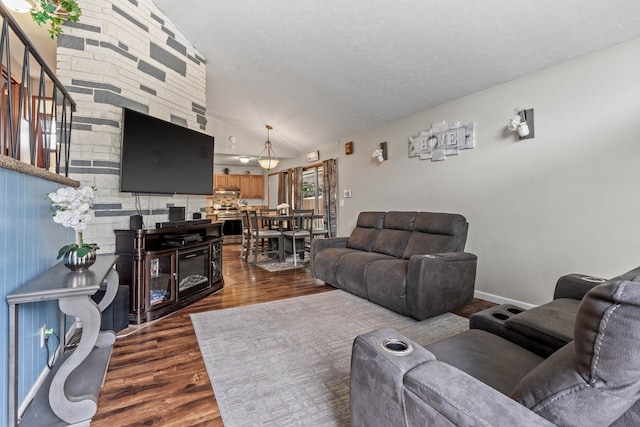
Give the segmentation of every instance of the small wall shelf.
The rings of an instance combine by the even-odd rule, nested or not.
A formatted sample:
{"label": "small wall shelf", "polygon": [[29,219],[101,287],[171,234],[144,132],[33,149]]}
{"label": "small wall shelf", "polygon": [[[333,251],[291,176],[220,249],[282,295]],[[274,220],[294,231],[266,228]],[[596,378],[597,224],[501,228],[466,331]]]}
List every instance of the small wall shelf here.
{"label": "small wall shelf", "polygon": [[[19,305],[42,301],[57,300],[62,313],[79,318],[82,322],[82,333],[79,343],[73,350],[65,351],[56,363],[20,420],[20,425],[65,426],[88,426],[97,409],[98,394],[108,365],[115,334],[111,331],[100,331],[101,314],[112,302],[117,292],[119,280],[117,272],[113,268],[119,256],[101,254],[89,270],[82,272],[72,272],[60,262],[6,296],[9,307],[9,420],[12,425],[17,426],[18,359],[18,315]],[[106,289],[102,300],[96,305],[91,298],[101,287]],[[65,327],[64,316],[61,314],[60,333],[64,336]]]}

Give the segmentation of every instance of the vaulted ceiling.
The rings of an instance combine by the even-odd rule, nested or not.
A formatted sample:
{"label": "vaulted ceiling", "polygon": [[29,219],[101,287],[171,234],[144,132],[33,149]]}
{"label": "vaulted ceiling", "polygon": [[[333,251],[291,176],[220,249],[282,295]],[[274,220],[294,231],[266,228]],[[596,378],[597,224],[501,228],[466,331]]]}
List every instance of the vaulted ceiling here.
{"label": "vaulted ceiling", "polygon": [[255,0],[213,1],[191,0],[153,0],[156,4],[207,60],[207,113],[231,126],[254,135],[258,144],[265,139],[265,124],[273,125],[272,141],[276,150],[281,147],[301,153],[369,128],[517,78],[640,35],[640,2],[636,0],[528,0]]}
{"label": "vaulted ceiling", "polygon": [[[597,0],[322,0],[207,0],[152,0],[207,60],[207,115],[225,123],[225,129],[255,140],[256,152],[239,154],[259,154],[266,135],[265,124],[274,126],[271,137],[276,152],[306,153],[321,145],[350,137],[358,131],[385,123],[558,64],[573,58],[640,36],[640,0],[601,1]],[[41,28],[39,52],[55,57],[55,47]],[[35,25],[25,16],[14,15],[25,28]],[[223,140],[229,135],[216,135],[219,141]]]}

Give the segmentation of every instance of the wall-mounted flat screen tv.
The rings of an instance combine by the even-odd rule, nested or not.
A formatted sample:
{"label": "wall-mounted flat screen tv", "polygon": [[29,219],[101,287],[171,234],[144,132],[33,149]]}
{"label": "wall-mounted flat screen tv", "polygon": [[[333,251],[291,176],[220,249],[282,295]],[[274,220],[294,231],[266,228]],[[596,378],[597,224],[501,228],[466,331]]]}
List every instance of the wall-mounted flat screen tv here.
{"label": "wall-mounted flat screen tv", "polygon": [[214,137],[125,108],[123,110],[122,141],[120,179],[120,192],[207,195],[213,193],[213,173]]}

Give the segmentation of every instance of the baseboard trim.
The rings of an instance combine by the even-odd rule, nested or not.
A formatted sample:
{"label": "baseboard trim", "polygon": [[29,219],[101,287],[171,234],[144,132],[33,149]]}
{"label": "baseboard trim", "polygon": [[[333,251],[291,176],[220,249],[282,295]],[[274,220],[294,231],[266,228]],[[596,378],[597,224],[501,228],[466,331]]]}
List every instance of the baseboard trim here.
{"label": "baseboard trim", "polygon": [[531,304],[516,300],[480,291],[475,291],[474,294],[475,297],[481,299],[499,304],[510,304],[518,306],[522,308],[529,309],[536,307],[538,305]]}

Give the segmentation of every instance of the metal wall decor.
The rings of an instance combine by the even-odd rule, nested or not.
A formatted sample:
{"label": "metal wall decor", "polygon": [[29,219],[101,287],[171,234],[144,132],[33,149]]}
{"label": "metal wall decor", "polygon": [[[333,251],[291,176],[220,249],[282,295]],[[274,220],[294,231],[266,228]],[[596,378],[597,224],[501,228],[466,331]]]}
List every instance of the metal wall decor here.
{"label": "metal wall decor", "polygon": [[475,147],[475,122],[464,124],[457,122],[447,123],[443,121],[433,124],[429,129],[420,131],[417,135],[410,137],[408,141],[408,157],[417,157],[421,160],[431,159],[433,161],[437,161],[446,160],[447,156],[459,154],[459,150],[471,149]]}
{"label": "metal wall decor", "polygon": [[309,162],[318,161],[319,159],[319,151],[317,150],[306,154],[307,159]]}

